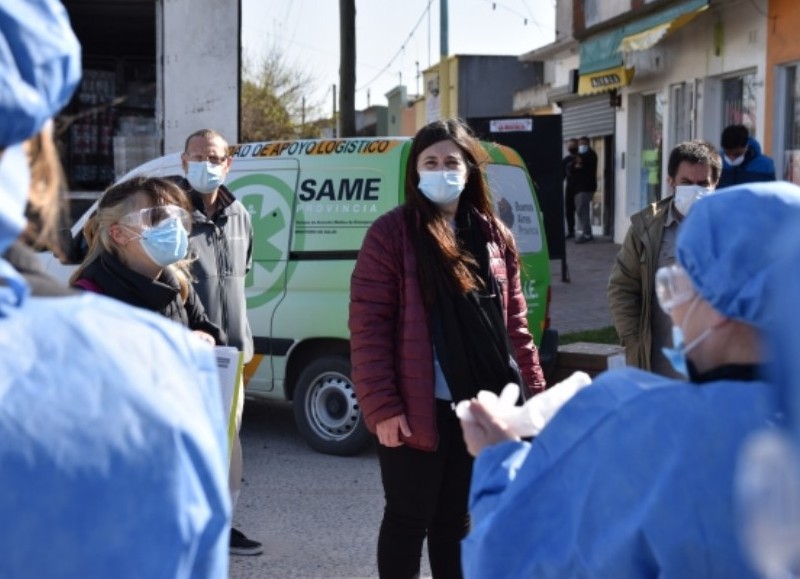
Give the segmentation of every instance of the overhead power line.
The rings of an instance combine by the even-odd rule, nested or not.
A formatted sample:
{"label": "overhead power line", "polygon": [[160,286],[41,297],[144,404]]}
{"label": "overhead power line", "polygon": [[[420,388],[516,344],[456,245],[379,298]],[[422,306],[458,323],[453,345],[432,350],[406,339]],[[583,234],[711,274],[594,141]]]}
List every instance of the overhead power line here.
{"label": "overhead power line", "polygon": [[404,51],[409,42],[414,36],[421,23],[422,23],[425,16],[430,10],[433,0],[429,0],[427,5],[417,22],[399,49],[390,60],[385,67],[384,67],[369,81],[360,87],[356,89],[357,93],[368,87],[388,71],[394,62]]}

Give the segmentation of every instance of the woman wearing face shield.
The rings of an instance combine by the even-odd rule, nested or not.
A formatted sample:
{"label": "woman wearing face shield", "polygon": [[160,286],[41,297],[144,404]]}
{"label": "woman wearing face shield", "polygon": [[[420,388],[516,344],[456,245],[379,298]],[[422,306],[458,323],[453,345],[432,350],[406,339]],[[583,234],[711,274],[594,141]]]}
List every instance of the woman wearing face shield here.
{"label": "woman wearing face shield", "polygon": [[[526,319],[526,304],[520,285],[518,257],[513,237],[497,216],[482,166],[487,154],[462,122],[446,119],[424,126],[415,137],[407,161],[405,203],[376,220],[366,235],[351,280],[350,318],[352,370],[356,393],[368,428],[377,435],[379,460],[386,503],[378,541],[378,569],[381,577],[411,578],[419,576],[422,547],[427,537],[431,570],[434,578],[460,578],[460,541],[469,529],[467,498],[472,461],[465,448],[453,403],[472,397],[483,387],[498,391],[510,381],[520,384],[520,373],[532,393],[544,389],[544,379]],[[510,375],[511,360],[519,366],[514,376]]]}
{"label": "woman wearing face shield", "polygon": [[171,182],[157,178],[137,177],[113,186],[106,191],[99,203],[97,210],[84,227],[84,233],[90,247],[83,262],[70,278],[71,285],[119,299],[131,305],[155,311],[193,330],[196,335],[213,345],[225,343],[224,332],[210,321],[191,283],[186,258],[191,221],[183,192]]}
{"label": "woman wearing face shield", "polygon": [[532,443],[525,442],[493,411],[477,400],[470,402],[471,421],[461,420],[467,446],[476,457],[470,494],[470,509],[474,526],[464,545],[464,567],[473,577],[603,577],[720,578],[757,576],[739,541],[734,496],[734,475],[740,448],[747,436],[775,420],[773,387],[764,380],[763,369],[769,359],[764,336],[773,316],[768,304],[771,285],[777,283],[785,233],[800,224],[800,187],[787,183],[766,183],[734,187],[698,201],[680,228],[676,248],[677,266],[660,269],[657,276],[657,299],[673,321],[675,342],[667,353],[677,371],[686,373],[688,381],[677,381],[633,368],[607,371],[565,403]]}

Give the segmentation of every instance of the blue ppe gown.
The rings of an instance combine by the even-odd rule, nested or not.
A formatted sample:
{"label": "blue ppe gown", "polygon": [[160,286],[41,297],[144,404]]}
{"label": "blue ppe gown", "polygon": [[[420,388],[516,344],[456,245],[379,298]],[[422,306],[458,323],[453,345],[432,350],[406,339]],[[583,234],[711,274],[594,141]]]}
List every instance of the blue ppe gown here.
{"label": "blue ppe gown", "polygon": [[177,324],[156,315],[95,294],[53,298],[26,297],[22,284],[0,259],[5,286],[0,284],[0,552],[0,578],[194,578],[227,577],[230,509],[227,475],[227,445],[216,367],[211,349]]}
{"label": "blue ppe gown", "polygon": [[717,381],[699,385],[676,381],[631,368],[604,373],[563,407],[533,443],[507,442],[486,448],[474,464],[470,503],[473,527],[462,546],[463,568],[467,577],[605,578],[656,577],[664,579],[756,577],[738,543],[733,494],[734,473],[739,445],[748,434],[767,424],[772,406],[771,392],[764,382]]}

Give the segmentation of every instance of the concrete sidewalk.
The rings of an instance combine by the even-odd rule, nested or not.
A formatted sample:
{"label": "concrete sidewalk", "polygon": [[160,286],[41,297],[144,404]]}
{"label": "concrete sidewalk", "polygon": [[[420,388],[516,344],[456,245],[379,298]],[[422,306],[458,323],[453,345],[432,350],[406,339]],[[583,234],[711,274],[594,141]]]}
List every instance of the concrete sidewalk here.
{"label": "concrete sidewalk", "polygon": [[550,307],[551,327],[555,329],[562,335],[577,331],[595,329],[612,325],[606,291],[609,274],[620,246],[614,243],[608,238],[595,237],[595,241],[576,245],[572,239],[566,241],[566,263],[569,282],[562,281],[562,263],[561,259],[551,261],[551,276],[552,298]]}

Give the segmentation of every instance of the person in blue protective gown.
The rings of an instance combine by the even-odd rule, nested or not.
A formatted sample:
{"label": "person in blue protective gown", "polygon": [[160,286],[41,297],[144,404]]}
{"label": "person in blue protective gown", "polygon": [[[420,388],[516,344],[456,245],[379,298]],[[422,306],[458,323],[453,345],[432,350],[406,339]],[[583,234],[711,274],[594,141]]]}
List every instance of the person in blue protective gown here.
{"label": "person in blue protective gown", "polygon": [[763,577],[800,577],[800,355],[800,301],[797,296],[800,285],[800,229],[794,227],[775,243],[786,252],[780,264],[776,267],[767,300],[773,315],[766,331],[766,347],[770,358],[766,374],[777,390],[777,406],[782,419],[751,435],[742,448],[737,466],[736,491],[739,530],[742,542],[754,565]]}
{"label": "person in blue protective gown", "polygon": [[227,487],[227,446],[219,385],[212,349],[182,327],[155,314],[94,294],[41,297],[32,292],[26,276],[9,260],[7,251],[23,234],[26,206],[43,184],[31,179],[27,144],[68,101],[80,79],[80,49],[62,5],[56,0],[7,0],[0,7],[0,361],[0,577],[95,578],[227,577],[230,509]]}
{"label": "person in blue protective gown", "polygon": [[471,419],[461,421],[469,451],[476,455],[469,502],[474,527],[463,543],[462,558],[467,577],[756,577],[737,535],[734,482],[738,451],[746,437],[774,419],[774,388],[760,377],[766,357],[762,330],[769,325],[772,312],[767,306],[769,283],[774,283],[783,232],[800,222],[800,188],[787,183],[761,183],[734,187],[699,201],[685,222],[677,240],[677,265],[657,272],[657,297],[674,324],[673,347],[666,353],[676,368],[690,377],[685,383],[633,369],[606,372],[580,391],[560,409],[533,442],[523,442],[510,427],[476,399],[470,403]]}

